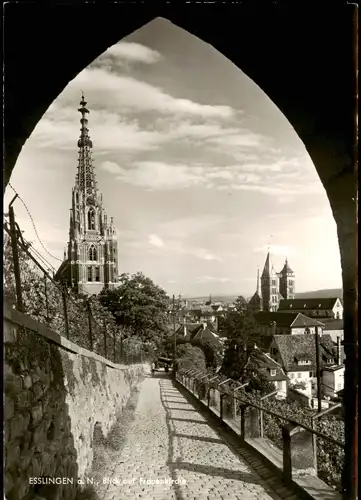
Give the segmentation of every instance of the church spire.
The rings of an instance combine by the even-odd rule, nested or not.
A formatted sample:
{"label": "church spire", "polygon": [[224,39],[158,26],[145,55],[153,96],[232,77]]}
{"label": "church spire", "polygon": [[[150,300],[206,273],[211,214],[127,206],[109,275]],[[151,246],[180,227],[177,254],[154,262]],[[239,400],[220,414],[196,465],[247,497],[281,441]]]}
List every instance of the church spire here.
{"label": "church spire", "polygon": [[80,124],[81,122],[80,135],[77,145],[79,149],[78,152],[78,171],[76,179],[76,183],[79,188],[84,194],[84,196],[89,195],[96,195],[96,185],[94,167],[93,169],[91,154],[91,149],[93,146],[92,142],[89,136],[89,129],[87,128],[88,122],[86,115],[90,113],[86,106],[87,104],[83,92],[82,94],[80,104],[80,108],[77,109],[81,114]]}
{"label": "church spire", "polygon": [[258,295],[259,293],[259,267],[257,267],[257,286],[256,291]]}
{"label": "church spire", "polygon": [[262,278],[266,278],[270,277],[271,273],[270,255],[270,252],[268,251],[264,267],[262,275]]}

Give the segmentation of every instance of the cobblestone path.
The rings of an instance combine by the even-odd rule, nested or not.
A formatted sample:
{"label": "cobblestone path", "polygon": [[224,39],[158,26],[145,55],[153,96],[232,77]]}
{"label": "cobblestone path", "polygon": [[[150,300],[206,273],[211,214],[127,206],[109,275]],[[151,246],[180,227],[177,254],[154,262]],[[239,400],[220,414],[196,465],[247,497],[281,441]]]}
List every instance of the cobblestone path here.
{"label": "cobblestone path", "polygon": [[293,500],[298,498],[289,493],[281,497],[272,490],[267,482],[243,459],[235,454],[223,441],[202,416],[173,385],[171,380],[160,375],[159,378],[146,378],[142,383],[134,419],[128,431],[125,445],[120,451],[111,467],[111,483],[99,485],[96,492],[99,500],[145,499],[150,500],[238,500],[279,500],[283,498]]}

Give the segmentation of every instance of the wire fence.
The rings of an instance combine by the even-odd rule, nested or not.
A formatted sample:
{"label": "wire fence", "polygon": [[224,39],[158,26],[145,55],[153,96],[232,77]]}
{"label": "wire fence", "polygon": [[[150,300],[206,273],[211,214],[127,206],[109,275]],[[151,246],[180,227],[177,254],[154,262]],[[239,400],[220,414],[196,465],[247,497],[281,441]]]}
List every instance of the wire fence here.
{"label": "wire fence", "polygon": [[50,269],[49,263],[25,240],[19,227],[15,220],[13,209],[10,205],[9,216],[9,222],[5,221],[3,225],[5,233],[4,242],[3,278],[4,298],[11,306],[28,315],[79,346],[96,353],[117,364],[132,364],[148,362],[150,358],[147,344],[127,338],[127,332],[117,324],[113,316],[106,308],[102,306],[97,298],[78,295],[69,289],[66,283],[57,282],[54,278],[54,269]]}
{"label": "wire fence", "polygon": [[[227,377],[207,373],[196,369],[179,369],[176,374],[176,380],[192,393],[224,422],[228,424],[245,440],[257,445],[259,450],[267,450],[268,456],[272,456],[273,463],[282,468],[285,481],[307,474],[315,474],[332,488],[338,491],[342,491],[342,474],[344,462],[344,423],[338,420],[326,418],[337,409],[340,404],[318,413],[313,411],[307,418],[300,419],[300,415],[286,414],[284,402],[276,399],[279,391],[273,392],[257,400],[251,401],[245,392],[246,383],[240,383]],[[285,426],[290,424],[294,430],[287,437],[285,433]],[[272,399],[272,403],[268,405],[266,401]]]}

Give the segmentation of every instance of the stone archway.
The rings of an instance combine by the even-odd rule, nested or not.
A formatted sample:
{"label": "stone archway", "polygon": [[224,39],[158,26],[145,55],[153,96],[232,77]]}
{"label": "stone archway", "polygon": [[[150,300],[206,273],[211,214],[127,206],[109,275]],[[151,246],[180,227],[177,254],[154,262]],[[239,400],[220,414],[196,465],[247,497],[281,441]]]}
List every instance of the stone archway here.
{"label": "stone archway", "polygon": [[271,5],[264,9],[234,4],[224,5],[216,11],[216,6],[194,5],[147,7],[142,5],[114,3],[103,6],[96,4],[45,6],[24,4],[5,4],[5,154],[4,187],[6,186],[23,145],[44,113],[56,97],[77,74],[110,46],[158,16],[164,17],[212,45],[251,78],[281,110],[303,142],[314,163],[322,183],[326,190],[337,225],[343,275],[345,347],[346,357],[345,389],[347,498],[354,498],[355,488],[352,482],[356,476],[357,448],[353,443],[357,436],[357,403],[358,351],[356,322],[357,288],[356,201],[357,197],[356,156],[356,53],[355,30],[357,13],[355,6],[347,5],[336,8],[296,9]]}

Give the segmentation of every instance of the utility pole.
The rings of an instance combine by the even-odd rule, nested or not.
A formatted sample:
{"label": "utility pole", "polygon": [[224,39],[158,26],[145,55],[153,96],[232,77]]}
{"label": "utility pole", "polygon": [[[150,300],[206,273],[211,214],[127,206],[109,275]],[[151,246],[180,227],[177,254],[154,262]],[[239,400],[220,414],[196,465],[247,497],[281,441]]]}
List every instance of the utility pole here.
{"label": "utility pole", "polygon": [[319,412],[323,411],[322,410],[322,402],[321,381],[321,377],[320,356],[320,348],[319,341],[318,328],[316,325],[315,330],[315,337],[316,359],[316,367],[317,389],[318,411]]}

